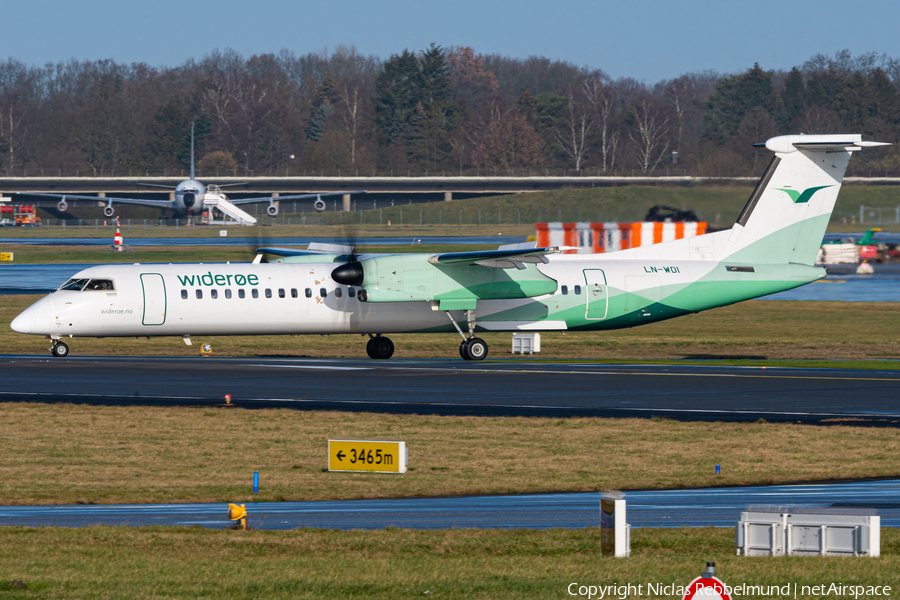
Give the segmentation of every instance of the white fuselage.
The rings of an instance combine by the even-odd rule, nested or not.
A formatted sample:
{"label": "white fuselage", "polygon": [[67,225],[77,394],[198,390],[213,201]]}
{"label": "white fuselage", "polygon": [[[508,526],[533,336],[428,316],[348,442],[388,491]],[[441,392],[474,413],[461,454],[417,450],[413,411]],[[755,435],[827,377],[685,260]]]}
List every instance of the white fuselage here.
{"label": "white fuselage", "polygon": [[[336,284],[329,276],[336,266],[335,262],[302,264],[252,264],[248,263],[109,265],[89,268],[74,275],[72,280],[112,280],[113,290],[56,291],[36,302],[13,321],[12,328],[18,332],[56,337],[100,337],[291,334],[390,333],[433,331],[455,331],[447,315],[429,302],[359,302],[356,288]],[[478,327],[490,330],[563,330],[577,324],[566,322],[570,314],[583,326],[589,298],[583,270],[603,268],[608,288],[625,288],[625,277],[645,275],[644,261],[618,261],[602,256],[555,255],[539,270],[557,282],[557,292],[535,298],[478,301]],[[667,285],[692,282],[717,265],[711,261],[673,261],[678,272],[665,274]],[[526,306],[540,306],[542,313],[506,321],[503,315]],[[462,310],[451,313],[455,321],[466,321]],[[607,317],[605,309],[598,311],[595,304],[593,312],[601,320]]]}

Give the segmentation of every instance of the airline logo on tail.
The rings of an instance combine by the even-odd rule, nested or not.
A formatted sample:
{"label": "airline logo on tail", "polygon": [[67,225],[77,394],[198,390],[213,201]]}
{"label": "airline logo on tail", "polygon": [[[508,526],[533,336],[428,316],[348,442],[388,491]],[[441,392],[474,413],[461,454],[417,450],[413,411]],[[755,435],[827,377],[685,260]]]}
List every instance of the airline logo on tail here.
{"label": "airline logo on tail", "polygon": [[807,203],[816,192],[829,187],[833,187],[833,185],[828,185],[824,186],[814,187],[804,190],[802,193],[797,190],[781,188],[776,188],[777,190],[782,191],[788,194],[794,203]]}

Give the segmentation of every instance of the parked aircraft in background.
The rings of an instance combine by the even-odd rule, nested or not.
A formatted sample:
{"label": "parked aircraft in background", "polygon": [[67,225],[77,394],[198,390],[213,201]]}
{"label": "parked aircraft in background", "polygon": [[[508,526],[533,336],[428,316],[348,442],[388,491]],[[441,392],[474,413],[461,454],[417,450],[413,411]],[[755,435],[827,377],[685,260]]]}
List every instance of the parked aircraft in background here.
{"label": "parked aircraft in background", "polygon": [[[88,200],[96,202],[106,201],[106,205],[103,209],[103,214],[107,217],[111,217],[115,214],[114,203],[132,205],[146,206],[173,211],[175,217],[198,215],[204,210],[203,201],[207,193],[207,187],[195,179],[194,126],[192,122],[191,133],[191,157],[190,178],[174,186],[140,183],[136,185],[162,188],[174,190],[173,199],[162,200],[90,196],[71,194],[39,193],[25,193],[21,195],[60,198],[56,208],[64,213],[68,208],[68,200]],[[285,200],[299,200],[316,198],[314,205],[316,211],[324,211],[326,206],[322,196],[328,196],[358,193],[365,193],[361,191],[315,194],[308,194],[258,197],[238,199],[227,199],[230,203],[237,206],[247,204],[269,202],[266,213],[274,218],[279,212],[275,202]],[[218,196],[222,187],[245,185],[243,182],[216,186],[208,190]]]}
{"label": "parked aircraft in background", "polygon": [[465,360],[485,359],[489,346],[475,334],[482,331],[581,331],[625,328],[651,323],[794,288],[824,278],[826,270],[813,266],[852,152],[883,143],[861,141],[859,134],[778,136],[764,143],[775,154],[732,228],[700,236],[604,254],[560,254],[558,248],[507,246],[492,251],[354,256],[352,248],[310,245],[306,250],[261,249],[279,258],[269,263],[93,266],[76,274],[58,290],[37,302],[14,319],[10,326],[19,333],[48,336],[55,357],[69,354],[64,337],[179,336],[188,344],[193,336],[237,335],[368,334],[367,354],[376,359],[390,358],[395,347],[385,333],[459,332],[463,340],[458,351]]}

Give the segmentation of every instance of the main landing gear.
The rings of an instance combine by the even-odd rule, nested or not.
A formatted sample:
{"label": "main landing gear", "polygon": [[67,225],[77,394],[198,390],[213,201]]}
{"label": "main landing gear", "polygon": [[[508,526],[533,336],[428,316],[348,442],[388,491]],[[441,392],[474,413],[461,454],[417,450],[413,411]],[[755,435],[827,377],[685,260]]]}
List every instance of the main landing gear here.
{"label": "main landing gear", "polygon": [[366,350],[369,357],[373,359],[390,359],[394,352],[394,344],[389,338],[385,337],[380,334],[373,336],[370,333],[370,338],[366,346]]}
{"label": "main landing gear", "polygon": [[55,357],[66,357],[69,353],[69,348],[66,344],[62,342],[57,339],[52,339],[52,345],[50,349],[51,354]]}
{"label": "main landing gear", "polygon": [[474,336],[475,320],[475,310],[466,310],[466,318],[468,326],[468,338],[453,318],[449,311],[445,311],[456,329],[459,332],[463,339],[459,347],[460,356],[465,360],[483,360],[488,354],[488,344],[483,340]]}

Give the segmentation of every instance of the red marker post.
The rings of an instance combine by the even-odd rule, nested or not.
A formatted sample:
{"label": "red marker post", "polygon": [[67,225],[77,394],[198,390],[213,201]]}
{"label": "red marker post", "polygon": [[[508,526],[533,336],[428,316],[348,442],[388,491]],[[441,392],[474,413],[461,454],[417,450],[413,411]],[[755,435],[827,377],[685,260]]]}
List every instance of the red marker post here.
{"label": "red marker post", "polygon": [[707,571],[703,573],[689,584],[682,600],[731,600],[724,583],[715,576],[715,563],[707,562]]}

